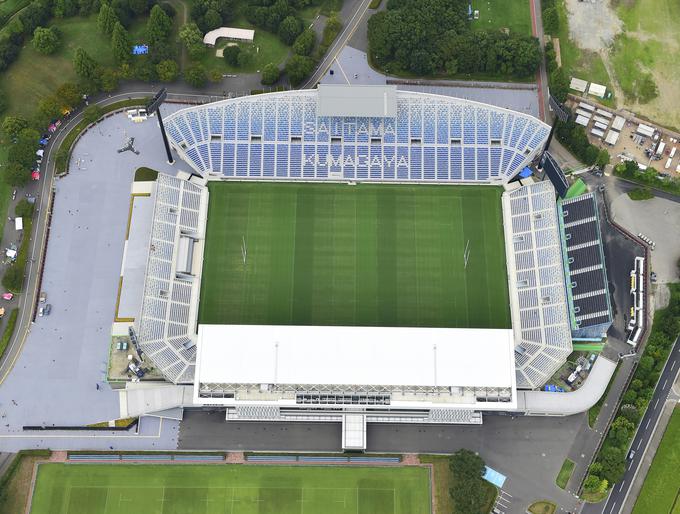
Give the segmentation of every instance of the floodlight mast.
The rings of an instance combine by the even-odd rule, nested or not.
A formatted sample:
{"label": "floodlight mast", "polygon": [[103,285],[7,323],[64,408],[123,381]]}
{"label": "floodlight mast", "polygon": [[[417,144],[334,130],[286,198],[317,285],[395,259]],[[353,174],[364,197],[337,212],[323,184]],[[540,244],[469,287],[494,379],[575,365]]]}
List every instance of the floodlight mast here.
{"label": "floodlight mast", "polygon": [[147,105],[146,109],[148,114],[152,114],[156,111],[162,137],[164,144],[169,164],[174,164],[174,159],[171,153],[170,146],[164,126],[160,110],[160,106],[167,96],[167,88],[162,88]]}

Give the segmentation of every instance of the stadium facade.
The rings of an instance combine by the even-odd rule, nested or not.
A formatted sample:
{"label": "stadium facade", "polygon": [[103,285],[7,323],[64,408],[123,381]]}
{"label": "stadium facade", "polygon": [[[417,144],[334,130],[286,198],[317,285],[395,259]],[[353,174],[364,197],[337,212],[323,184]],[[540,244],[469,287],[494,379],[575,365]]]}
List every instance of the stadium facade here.
{"label": "stadium facade", "polygon": [[[172,149],[194,170],[190,181],[160,174],[155,186],[155,202],[142,310],[135,327],[141,348],[170,383],[193,386],[193,405],[227,407],[227,419],[344,421],[347,448],[363,445],[360,432],[367,422],[481,423],[481,411],[514,411],[517,407],[517,388],[538,389],[564,363],[572,348],[555,191],[549,181],[522,186],[509,182],[542,151],[550,128],[532,116],[456,98],[402,91],[390,86],[321,86],[315,90],[291,91],[231,99],[176,111],[165,120]],[[397,183],[485,184],[506,186],[502,199],[512,330],[351,327],[298,327],[226,325],[198,325],[198,305],[208,200],[207,180],[384,182]]]}

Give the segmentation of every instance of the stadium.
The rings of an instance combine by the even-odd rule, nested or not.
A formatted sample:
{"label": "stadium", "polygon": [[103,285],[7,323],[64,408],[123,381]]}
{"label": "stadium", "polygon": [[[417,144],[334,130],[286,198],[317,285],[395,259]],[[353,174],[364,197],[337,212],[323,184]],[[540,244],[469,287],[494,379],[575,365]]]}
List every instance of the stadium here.
{"label": "stadium", "polygon": [[153,211],[141,309],[133,328],[138,346],[168,382],[179,386],[159,392],[172,398],[155,398],[148,387],[127,388],[125,402],[148,412],[176,405],[226,409],[226,420],[342,421],[344,449],[365,449],[365,423],[482,423],[482,412],[510,412],[518,410],[518,391],[540,388],[571,354],[571,329],[555,190],[549,181],[523,183],[513,179],[542,153],[551,127],[528,115],[457,98],[398,90],[392,86],[320,86],[316,90],[288,91],[230,99],[178,110],[164,120],[171,148],[192,171],[174,176],[160,174],[153,187]]}

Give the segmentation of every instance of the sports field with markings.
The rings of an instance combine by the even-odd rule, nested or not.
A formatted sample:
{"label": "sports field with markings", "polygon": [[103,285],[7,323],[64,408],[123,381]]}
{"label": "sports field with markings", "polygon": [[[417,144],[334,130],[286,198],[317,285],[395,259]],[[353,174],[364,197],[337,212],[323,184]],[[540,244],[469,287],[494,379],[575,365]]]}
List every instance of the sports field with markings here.
{"label": "sports field with markings", "polygon": [[500,196],[503,189],[487,186],[372,185],[269,183],[213,183],[209,183],[210,198],[198,322],[205,324],[407,326],[474,328],[510,328],[510,321]]}
{"label": "sports field with markings", "polygon": [[201,465],[41,464],[39,470],[30,514],[127,514],[134,512],[155,514],[430,514],[430,486],[428,469],[419,467],[338,467],[231,465]]}

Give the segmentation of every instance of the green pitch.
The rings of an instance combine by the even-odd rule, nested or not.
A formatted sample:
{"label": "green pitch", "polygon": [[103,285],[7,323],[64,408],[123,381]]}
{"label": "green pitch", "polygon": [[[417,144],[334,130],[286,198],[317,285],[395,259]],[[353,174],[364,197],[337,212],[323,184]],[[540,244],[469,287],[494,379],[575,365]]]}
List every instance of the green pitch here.
{"label": "green pitch", "polygon": [[31,507],[31,514],[129,514],[133,512],[148,514],[425,514],[430,514],[430,490],[428,469],[418,467],[334,467],[227,465],[145,465],[41,464]]}
{"label": "green pitch", "polygon": [[[199,316],[200,324],[225,324],[391,326],[510,328],[510,321],[500,196],[502,189],[485,186],[441,186],[238,183],[211,183]],[[469,261],[465,269],[464,252],[469,240]]]}

